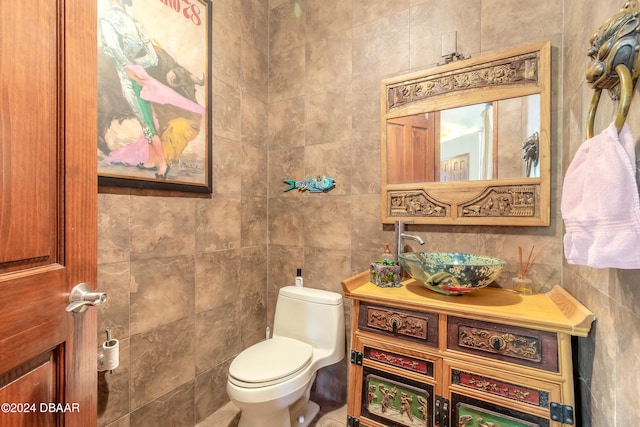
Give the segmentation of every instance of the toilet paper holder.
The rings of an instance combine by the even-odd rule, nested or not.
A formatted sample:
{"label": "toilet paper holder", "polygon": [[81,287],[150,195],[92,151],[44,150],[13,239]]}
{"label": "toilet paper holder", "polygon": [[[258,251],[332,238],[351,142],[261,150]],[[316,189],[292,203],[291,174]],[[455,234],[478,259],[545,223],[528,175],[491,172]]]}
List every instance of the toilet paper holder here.
{"label": "toilet paper holder", "polygon": [[111,328],[106,328],[106,341],[102,344],[102,348],[98,355],[98,372],[108,371],[112,374],[114,369],[119,365],[119,342],[117,339],[113,339],[111,335]]}

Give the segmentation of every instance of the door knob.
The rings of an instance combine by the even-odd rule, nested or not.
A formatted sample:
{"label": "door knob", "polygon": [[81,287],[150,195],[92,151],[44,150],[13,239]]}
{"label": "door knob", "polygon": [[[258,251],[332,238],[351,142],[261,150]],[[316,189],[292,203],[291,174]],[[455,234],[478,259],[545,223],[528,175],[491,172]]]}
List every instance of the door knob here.
{"label": "door knob", "polygon": [[80,283],[73,288],[69,296],[69,303],[66,308],[66,312],[84,312],[90,306],[100,305],[106,301],[107,295],[101,292],[92,292],[88,284],[86,283]]}

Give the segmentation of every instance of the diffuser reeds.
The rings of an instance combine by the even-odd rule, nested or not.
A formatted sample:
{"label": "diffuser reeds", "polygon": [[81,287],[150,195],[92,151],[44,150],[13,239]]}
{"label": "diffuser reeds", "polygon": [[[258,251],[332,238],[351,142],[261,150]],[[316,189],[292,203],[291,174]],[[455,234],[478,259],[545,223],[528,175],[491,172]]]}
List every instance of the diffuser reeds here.
{"label": "diffuser reeds", "polygon": [[538,256],[541,252],[542,248],[539,249],[537,253],[533,255],[535,247],[535,244],[531,249],[525,263],[523,259],[523,253],[522,248],[523,247],[519,246],[519,265],[520,269],[519,273],[519,277],[523,279],[527,277],[527,274],[531,268],[532,265]]}

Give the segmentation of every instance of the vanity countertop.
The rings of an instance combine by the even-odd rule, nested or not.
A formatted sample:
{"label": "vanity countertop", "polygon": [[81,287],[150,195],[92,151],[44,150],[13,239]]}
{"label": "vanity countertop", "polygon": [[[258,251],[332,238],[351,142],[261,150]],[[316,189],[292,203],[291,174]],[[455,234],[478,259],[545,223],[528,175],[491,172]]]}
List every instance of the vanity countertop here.
{"label": "vanity countertop", "polygon": [[417,310],[431,310],[451,315],[503,323],[584,337],[588,335],[595,316],[563,288],[557,284],[549,292],[530,295],[520,295],[506,289],[490,287],[483,288],[461,296],[448,296],[433,292],[412,279],[404,280],[400,288],[381,288],[369,281],[369,270],[342,281],[342,286],[345,297],[368,302],[394,305]]}

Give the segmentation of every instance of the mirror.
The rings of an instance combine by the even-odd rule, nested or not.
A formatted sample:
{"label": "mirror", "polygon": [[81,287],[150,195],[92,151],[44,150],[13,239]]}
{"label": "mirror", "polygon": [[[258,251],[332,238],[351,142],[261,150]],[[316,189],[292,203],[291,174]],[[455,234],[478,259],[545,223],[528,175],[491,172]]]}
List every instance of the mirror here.
{"label": "mirror", "polygon": [[549,143],[550,109],[550,44],[546,42],[481,57],[452,63],[436,68],[384,80],[382,84],[382,221],[387,224],[399,220],[430,224],[543,225],[549,225],[550,172]]}

